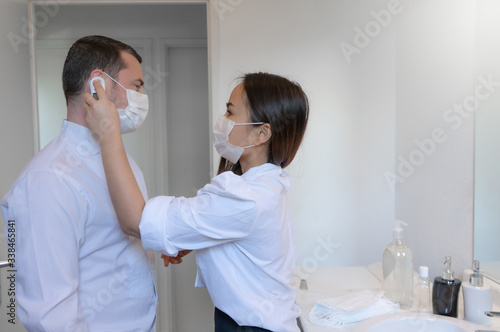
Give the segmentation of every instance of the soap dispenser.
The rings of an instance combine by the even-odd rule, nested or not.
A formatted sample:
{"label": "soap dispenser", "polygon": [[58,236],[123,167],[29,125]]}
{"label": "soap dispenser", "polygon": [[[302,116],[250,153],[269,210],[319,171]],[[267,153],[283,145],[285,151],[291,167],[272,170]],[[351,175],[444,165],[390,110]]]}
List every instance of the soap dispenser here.
{"label": "soap dispenser", "polygon": [[436,314],[453,317],[457,318],[458,297],[462,280],[454,277],[454,272],[451,268],[451,256],[445,256],[444,267],[441,276],[434,279],[433,289],[432,293],[433,313]]}
{"label": "soap dispenser", "polygon": [[413,264],[413,256],[411,248],[407,244],[403,242],[403,230],[402,225],[408,226],[405,222],[396,220],[393,230],[393,241],[386,246],[383,252],[383,281],[382,285],[386,298],[394,302],[399,304],[400,308],[405,309],[411,308],[413,304],[413,277],[414,273]]}
{"label": "soap dispenser", "polygon": [[487,326],[490,326],[492,322],[490,317],[485,314],[485,311],[492,311],[492,301],[491,288],[483,284],[483,276],[479,273],[480,262],[474,259],[473,264],[473,272],[469,278],[469,282],[464,282],[462,286],[463,287],[464,309],[464,316],[465,320],[480,324]]}

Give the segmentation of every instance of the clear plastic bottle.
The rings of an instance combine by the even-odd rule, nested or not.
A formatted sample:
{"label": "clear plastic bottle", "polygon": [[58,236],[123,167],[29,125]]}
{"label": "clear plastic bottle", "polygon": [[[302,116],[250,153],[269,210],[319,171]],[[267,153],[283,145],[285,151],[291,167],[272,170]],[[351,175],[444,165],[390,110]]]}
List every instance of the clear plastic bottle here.
{"label": "clear plastic bottle", "polygon": [[431,300],[430,286],[429,277],[429,268],[426,266],[419,266],[419,279],[417,289],[418,304],[417,308],[419,312],[424,313],[432,313]]}
{"label": "clear plastic bottle", "polygon": [[413,265],[413,256],[411,248],[407,244],[403,242],[403,230],[401,225],[408,225],[402,221],[396,220],[393,230],[393,241],[386,246],[383,252],[383,281],[382,286],[385,293],[385,297],[390,300],[399,304],[401,309],[410,309],[413,305],[413,276],[414,272]]}

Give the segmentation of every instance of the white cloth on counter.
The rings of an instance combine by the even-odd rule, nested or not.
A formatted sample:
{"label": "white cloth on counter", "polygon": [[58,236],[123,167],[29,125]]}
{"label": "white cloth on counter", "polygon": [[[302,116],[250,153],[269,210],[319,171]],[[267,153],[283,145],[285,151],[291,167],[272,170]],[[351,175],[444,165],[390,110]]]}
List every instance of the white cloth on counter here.
{"label": "white cloth on counter", "polygon": [[400,311],[399,305],[383,297],[384,291],[361,290],[340,296],[328,298],[316,301],[313,307],[308,313],[308,320],[315,325],[326,327],[338,327],[343,325],[362,321],[366,319],[380,315],[387,314]]}

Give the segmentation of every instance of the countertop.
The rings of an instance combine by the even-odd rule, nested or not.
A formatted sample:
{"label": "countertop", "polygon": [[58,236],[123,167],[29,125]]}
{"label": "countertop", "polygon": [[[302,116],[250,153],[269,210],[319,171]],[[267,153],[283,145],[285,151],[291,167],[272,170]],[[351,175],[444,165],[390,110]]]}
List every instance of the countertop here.
{"label": "countertop", "polygon": [[[295,280],[305,279],[307,284],[307,290],[299,289],[300,285],[298,280],[294,285],[297,289],[297,297],[296,302],[301,311],[301,321],[303,332],[351,331],[354,327],[354,323],[352,326],[346,326],[339,328],[327,328],[314,325],[308,321],[307,316],[308,311],[313,307],[315,301],[326,298],[341,295],[358,290],[373,289],[381,289],[381,281],[376,277],[379,268],[375,265],[368,267],[361,266],[347,267],[322,267],[306,274],[302,271],[297,271]],[[303,278],[297,278],[298,275]]]}
{"label": "countertop", "polygon": [[[380,262],[367,266],[337,267],[319,267],[311,271],[305,271],[301,269],[297,269],[292,280],[292,285],[297,289],[297,297],[296,302],[301,311],[300,321],[304,332],[330,332],[334,331],[338,332],[351,331],[355,328],[356,324],[352,324],[337,328],[329,328],[313,325],[307,318],[307,314],[317,300],[345,294],[351,292],[361,290],[377,290],[381,289],[382,272]],[[488,329],[500,331],[500,317],[498,318],[493,318],[493,325]],[[459,320],[463,317],[462,295],[460,293],[459,306]],[[300,289],[300,280],[305,280],[307,284],[307,290]],[[493,310],[499,311],[498,303],[494,303]]]}

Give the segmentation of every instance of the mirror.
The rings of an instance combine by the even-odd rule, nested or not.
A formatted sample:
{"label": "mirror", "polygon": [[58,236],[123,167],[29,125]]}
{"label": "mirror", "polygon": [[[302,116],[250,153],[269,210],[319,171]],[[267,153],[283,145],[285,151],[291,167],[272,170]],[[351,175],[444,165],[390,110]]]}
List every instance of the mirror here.
{"label": "mirror", "polygon": [[497,15],[500,10],[500,3],[492,1],[481,0],[477,2],[476,31],[476,80],[475,87],[476,97],[475,126],[475,159],[474,220],[474,259],[481,261],[481,269],[485,275],[496,281],[500,282],[500,163],[500,23]]}

